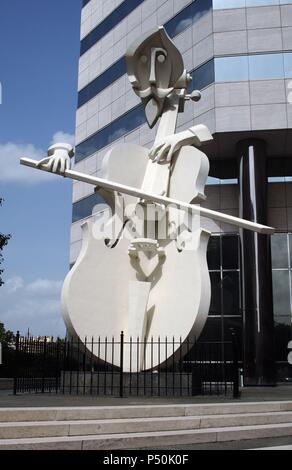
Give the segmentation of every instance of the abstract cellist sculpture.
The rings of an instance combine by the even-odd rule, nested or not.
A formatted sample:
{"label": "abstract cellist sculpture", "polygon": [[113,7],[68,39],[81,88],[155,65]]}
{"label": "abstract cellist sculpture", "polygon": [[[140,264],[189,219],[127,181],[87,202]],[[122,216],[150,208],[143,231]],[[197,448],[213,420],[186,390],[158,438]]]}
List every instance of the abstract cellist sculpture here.
{"label": "abstract cellist sculpture", "polygon": [[[83,245],[77,261],[65,280],[62,295],[62,302],[65,322],[69,333],[82,339],[89,335],[105,337],[118,337],[120,331],[124,331],[127,338],[141,338],[143,342],[140,347],[139,364],[131,364],[131,371],[150,369],[148,341],[152,337],[170,337],[181,338],[181,342],[163,356],[163,361],[180,354],[179,350],[188,336],[199,337],[205,324],[209,312],[211,291],[206,255],[210,233],[201,228],[200,215],[262,233],[272,233],[274,229],[203,208],[197,205],[205,199],[204,190],[209,171],[209,161],[205,154],[197,148],[213,138],[205,125],[198,125],[176,134],[177,114],[183,112],[186,100],[199,101],[200,93],[196,91],[188,96],[187,89],[191,78],[184,68],[182,56],[165,31],[160,27],[140,38],[128,50],[126,56],[128,76],[134,91],[141,99],[149,127],[153,128],[160,119],[154,146],[151,150],[135,144],[119,144],[108,151],[103,161],[103,178],[92,177],[70,170],[70,160],[74,150],[66,144],[57,144],[49,149],[48,157],[40,162],[21,158],[22,164],[92,184],[104,199],[109,209],[101,218],[92,218],[83,224]],[[151,367],[155,368],[161,364],[161,357],[151,351]],[[100,359],[107,361],[105,348],[93,351]],[[110,361],[119,367],[119,347]],[[130,364],[124,364],[125,370],[129,369]]]}

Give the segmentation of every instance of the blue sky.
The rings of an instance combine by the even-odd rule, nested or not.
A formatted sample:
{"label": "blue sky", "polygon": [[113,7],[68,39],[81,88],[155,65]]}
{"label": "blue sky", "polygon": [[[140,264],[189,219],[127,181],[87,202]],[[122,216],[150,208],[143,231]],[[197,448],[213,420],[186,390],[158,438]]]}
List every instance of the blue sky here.
{"label": "blue sky", "polygon": [[4,252],[5,286],[0,289],[0,320],[9,328],[25,333],[28,327],[33,334],[65,334],[60,309],[60,288],[69,266],[69,243],[71,212],[71,182],[52,175],[44,174],[20,166],[18,162],[20,155],[38,159],[44,156],[49,145],[57,140],[72,141],[74,132],[77,97],[77,82],[81,0],[11,0],[1,2],[0,11],[1,22],[0,35],[0,80],[2,87],[2,103],[0,107],[0,196],[6,200],[0,211],[0,231],[12,233],[12,239]]}

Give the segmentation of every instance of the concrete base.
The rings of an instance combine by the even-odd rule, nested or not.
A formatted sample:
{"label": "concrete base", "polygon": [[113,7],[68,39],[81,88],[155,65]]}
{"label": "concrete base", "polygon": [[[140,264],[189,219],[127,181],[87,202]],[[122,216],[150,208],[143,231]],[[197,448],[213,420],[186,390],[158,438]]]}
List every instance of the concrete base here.
{"label": "concrete base", "polygon": [[14,384],[14,379],[12,378],[0,378],[0,390],[13,390]]}
{"label": "concrete base", "polygon": [[[182,373],[158,373],[147,372],[145,373],[125,373],[123,376],[123,386],[124,396],[145,396],[160,397],[171,396],[176,397],[193,396],[201,393],[201,384],[196,383],[192,378],[192,374]],[[72,372],[66,371],[61,374],[60,390],[65,393],[105,396],[120,397],[120,373],[100,372]]]}

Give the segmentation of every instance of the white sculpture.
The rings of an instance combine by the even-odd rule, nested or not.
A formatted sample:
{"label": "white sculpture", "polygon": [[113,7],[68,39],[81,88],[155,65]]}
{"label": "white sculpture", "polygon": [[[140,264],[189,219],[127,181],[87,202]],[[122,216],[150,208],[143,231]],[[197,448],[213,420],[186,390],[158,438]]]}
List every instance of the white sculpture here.
{"label": "white sculpture", "polygon": [[[92,184],[103,197],[111,210],[111,215],[106,221],[93,218],[83,224],[83,243],[81,253],[64,283],[62,299],[65,322],[70,333],[83,339],[87,336],[118,337],[121,331],[125,332],[126,340],[139,338],[145,343],[132,348],[133,359],[139,351],[139,362],[124,363],[125,370],[143,370],[157,367],[171,356],[179,357],[183,344],[189,336],[199,337],[207,319],[211,293],[206,254],[210,234],[200,227],[200,214],[245,228],[265,233],[272,233],[273,229],[199,207],[198,203],[205,199],[204,190],[209,171],[209,161],[205,154],[197,148],[213,138],[205,125],[194,126],[183,132],[175,133],[178,113],[183,112],[185,100],[199,101],[200,92],[187,93],[190,77],[184,68],[181,55],[161,26],[137,41],[128,50],[126,56],[129,79],[136,94],[141,98],[149,126],[153,127],[161,118],[154,145],[151,150],[132,144],[118,145],[109,150],[103,161],[103,178],[92,177],[69,170],[73,149],[65,144],[58,144],[50,148],[47,158],[38,163],[22,158],[23,164]],[[148,344],[151,338],[174,338],[179,342],[161,357],[157,350],[152,351]],[[107,358],[105,347],[93,350],[102,360],[120,364],[118,347],[113,358]]]}
{"label": "white sculpture", "polygon": [[288,355],[288,362],[291,366],[292,364],[292,342],[291,340],[288,344],[288,350],[290,351]]}

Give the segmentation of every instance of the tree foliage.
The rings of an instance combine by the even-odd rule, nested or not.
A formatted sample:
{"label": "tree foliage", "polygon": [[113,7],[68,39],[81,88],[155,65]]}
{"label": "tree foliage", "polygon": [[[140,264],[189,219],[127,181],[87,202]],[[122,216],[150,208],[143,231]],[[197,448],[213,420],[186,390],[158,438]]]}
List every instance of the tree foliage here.
{"label": "tree foliage", "polygon": [[[0,265],[2,264],[3,260],[2,250],[7,244],[12,235],[8,234],[2,234],[0,231]],[[2,270],[0,266],[0,285],[1,287],[4,283],[3,278],[2,280],[3,268]],[[3,199],[0,198],[0,206],[2,205]]]}
{"label": "tree foliage", "polygon": [[9,346],[15,342],[15,336],[13,332],[9,330],[6,330],[3,323],[0,323],[0,343]]}

